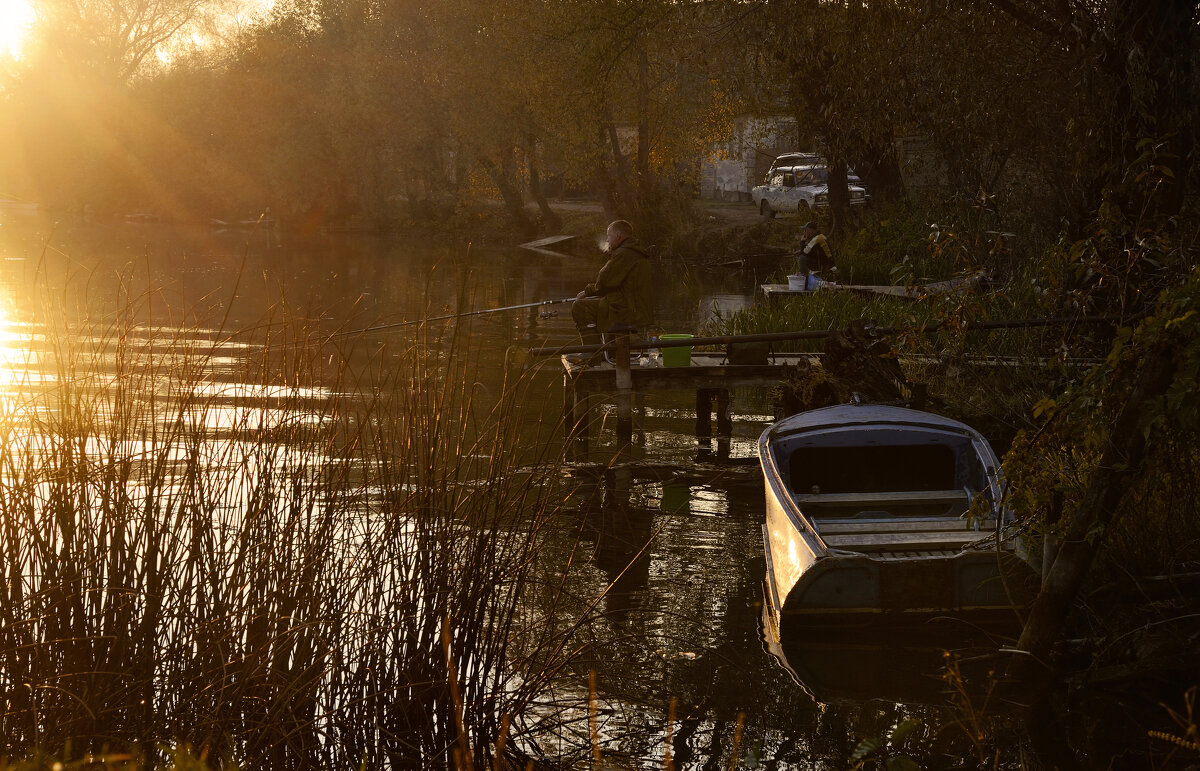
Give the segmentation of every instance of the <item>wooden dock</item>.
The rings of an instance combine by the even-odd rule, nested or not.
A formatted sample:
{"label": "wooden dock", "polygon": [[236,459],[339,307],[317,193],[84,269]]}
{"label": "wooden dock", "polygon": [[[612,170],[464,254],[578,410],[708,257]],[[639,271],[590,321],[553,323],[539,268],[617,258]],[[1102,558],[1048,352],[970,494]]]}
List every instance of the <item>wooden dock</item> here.
{"label": "wooden dock", "polygon": [[[638,340],[622,335],[601,346],[583,344],[528,349],[529,356],[559,356],[564,370],[564,429],[575,448],[586,453],[589,430],[588,400],[595,394],[615,394],[618,414],[617,428],[619,444],[625,445],[632,441],[633,398],[654,390],[693,390],[696,395],[696,437],[702,441],[712,438],[712,412],[715,403],[718,437],[729,436],[732,429],[728,414],[730,389],[738,387],[771,387],[785,382],[790,367],[803,361],[820,362],[819,353],[771,353],[771,344],[787,341],[822,340],[836,331],[815,329],[784,332],[698,337],[685,340]],[[965,328],[972,331],[1041,327],[1062,324],[1113,324],[1112,317],[1097,316],[1068,319],[1035,319],[971,322]],[[725,349],[714,352],[693,350],[689,367],[643,366],[642,351],[680,346]],[[730,351],[745,351],[754,344],[763,345],[758,357],[734,356],[735,361],[748,363],[730,363]],[[987,356],[978,363],[997,366],[1013,366],[1018,360]],[[604,362],[587,364],[590,356],[607,351]],[[920,330],[926,334],[938,331],[942,325],[934,322]],[[876,327],[875,334],[894,334],[897,330],[887,327]]]}
{"label": "wooden dock", "polygon": [[814,290],[799,290],[791,289],[788,284],[761,284],[760,289],[768,299],[779,297],[799,297],[808,296],[824,291],[848,291],[868,295],[881,295],[913,300],[928,296],[951,294],[961,294],[971,290],[986,281],[986,274],[979,272],[970,275],[948,280],[913,286],[895,285],[860,285],[832,283]]}
{"label": "wooden dock", "polygon": [[810,290],[792,289],[785,283],[781,284],[768,283],[760,285],[760,290],[768,299],[777,298],[807,297],[826,291],[849,291],[861,294],[874,294],[890,296],[908,299],[914,299],[920,295],[921,288],[914,287],[873,285],[845,285],[837,284]]}
{"label": "wooden dock", "polygon": [[[696,398],[696,437],[700,444],[710,443],[713,436],[712,419],[715,407],[718,439],[732,435],[732,425],[729,415],[729,389],[739,387],[772,387],[785,381],[789,368],[803,360],[818,361],[819,353],[771,353],[771,344],[802,340],[822,340],[832,334],[832,330],[802,330],[787,332],[697,337],[685,340],[643,340],[620,335],[604,345],[573,345],[530,349],[529,356],[559,356],[564,372],[564,429],[568,442],[568,456],[577,461],[586,456],[590,430],[589,399],[596,394],[614,394],[616,403],[618,447],[627,447],[633,443],[633,399],[643,400],[647,390],[693,390]],[[673,347],[693,347],[688,367],[644,366],[642,352]],[[603,362],[588,364],[590,357],[605,353]],[[710,350],[696,351],[697,346]],[[731,352],[736,363],[730,363]]]}
{"label": "wooden dock", "polygon": [[730,364],[725,352],[692,352],[690,366],[649,365],[649,359],[631,356],[627,349],[623,355],[618,349],[605,361],[598,364],[586,364],[586,355],[568,354],[561,356],[564,373],[564,426],[574,457],[586,456],[591,424],[589,404],[591,397],[598,394],[614,394],[617,402],[617,431],[619,444],[631,443],[633,436],[633,402],[636,397],[640,402],[647,391],[686,390],[695,391],[697,441],[702,443],[712,439],[714,412],[717,437],[729,437],[733,430],[729,415],[730,389],[741,387],[772,387],[785,381],[789,366],[794,366],[802,360],[815,361],[819,356],[810,353],[769,354],[764,364]]}

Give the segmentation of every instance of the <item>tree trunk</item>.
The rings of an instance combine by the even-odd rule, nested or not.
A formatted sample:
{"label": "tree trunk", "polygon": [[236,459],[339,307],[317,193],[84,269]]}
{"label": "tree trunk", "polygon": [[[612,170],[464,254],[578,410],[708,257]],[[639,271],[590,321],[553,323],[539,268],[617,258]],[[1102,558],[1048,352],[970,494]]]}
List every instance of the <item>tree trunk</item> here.
{"label": "tree trunk", "polygon": [[828,160],[827,187],[831,219],[829,229],[831,233],[840,233],[847,224],[850,206],[847,182],[847,166],[843,160],[835,156],[831,156]]}
{"label": "tree trunk", "polygon": [[859,160],[865,161],[865,166],[860,168],[856,161],[856,170],[862,177],[865,187],[873,202],[883,202],[897,200],[904,196],[903,176],[897,160],[894,148],[882,148],[868,144]]}
{"label": "tree trunk", "polygon": [[561,217],[551,209],[545,196],[540,175],[540,167],[538,160],[537,140],[532,136],[528,136],[526,140],[526,157],[529,181],[529,189],[537,204],[542,215],[543,223],[548,231],[556,234],[561,228],[562,224]]}
{"label": "tree trunk", "polygon": [[526,211],[522,195],[514,181],[511,173],[512,161],[511,149],[505,153],[500,168],[489,158],[481,157],[480,161],[500,193],[505,206],[514,224],[522,234],[531,235],[536,234],[536,228]]}
{"label": "tree trunk", "polygon": [[[1195,0],[1113,0],[1112,27],[1119,34],[1109,53],[1110,68],[1117,83],[1118,120],[1124,119],[1122,163],[1116,173],[1123,175],[1129,164],[1137,162],[1138,171],[1155,166],[1166,169],[1150,200],[1132,200],[1132,211],[1144,211],[1154,219],[1173,216],[1180,211],[1195,128],[1190,102],[1192,68],[1191,46],[1196,10]],[[1153,144],[1141,146],[1147,139]]]}
{"label": "tree trunk", "polygon": [[638,142],[636,162],[638,201],[639,214],[642,215],[650,204],[652,197],[650,166],[650,119],[649,115],[650,95],[648,55],[643,41],[638,40],[637,94],[637,120]]}
{"label": "tree trunk", "polygon": [[618,216],[632,217],[631,212],[637,208],[637,201],[636,188],[632,181],[627,157],[622,150],[620,139],[615,123],[610,116],[606,116],[605,131],[611,154],[612,162],[610,167],[617,201],[616,207]]}

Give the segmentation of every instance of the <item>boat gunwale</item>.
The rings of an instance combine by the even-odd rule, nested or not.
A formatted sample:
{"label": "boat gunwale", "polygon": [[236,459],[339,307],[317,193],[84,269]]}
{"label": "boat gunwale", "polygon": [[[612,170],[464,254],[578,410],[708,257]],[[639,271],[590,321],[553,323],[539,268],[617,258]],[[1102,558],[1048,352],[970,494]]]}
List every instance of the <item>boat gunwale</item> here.
{"label": "boat gunwale", "polygon": [[982,435],[974,428],[956,419],[909,408],[887,405],[857,404],[841,404],[798,413],[774,422],[763,432],[763,439],[769,433],[781,437],[789,437],[794,434],[835,429],[847,429],[870,425],[889,426],[925,427],[948,431],[983,440]]}
{"label": "boat gunwale", "polygon": [[760,436],[759,449],[760,464],[764,472],[764,482],[771,491],[774,499],[780,503],[780,507],[802,539],[806,541],[816,561],[829,556],[830,548],[821,537],[817,529],[807,515],[803,513],[794,499],[791,489],[785,484],[774,454],[769,451],[770,443],[767,435],[772,430],[769,428]]}

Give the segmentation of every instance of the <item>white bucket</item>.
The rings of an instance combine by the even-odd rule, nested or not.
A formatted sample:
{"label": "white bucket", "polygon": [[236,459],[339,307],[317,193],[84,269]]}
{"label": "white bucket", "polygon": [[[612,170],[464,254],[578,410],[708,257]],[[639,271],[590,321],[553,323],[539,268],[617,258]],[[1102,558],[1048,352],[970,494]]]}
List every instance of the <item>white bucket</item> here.
{"label": "white bucket", "polygon": [[803,291],[807,289],[807,279],[808,277],[802,274],[793,274],[787,276],[789,290],[798,291]]}

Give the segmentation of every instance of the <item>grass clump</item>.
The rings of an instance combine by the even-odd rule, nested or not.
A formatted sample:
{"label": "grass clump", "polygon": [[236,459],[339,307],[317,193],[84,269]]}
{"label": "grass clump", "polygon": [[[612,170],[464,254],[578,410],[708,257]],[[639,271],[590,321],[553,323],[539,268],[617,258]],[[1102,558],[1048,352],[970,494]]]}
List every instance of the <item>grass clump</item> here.
{"label": "grass clump", "polygon": [[[869,320],[883,326],[906,326],[917,325],[933,317],[926,307],[897,298],[880,295],[861,295],[847,292],[818,290],[801,297],[763,303],[725,315],[718,313],[699,331],[703,336],[742,335],[788,331],[845,329],[854,321]],[[788,341],[773,344],[777,351],[820,350],[822,343],[818,341]]]}

